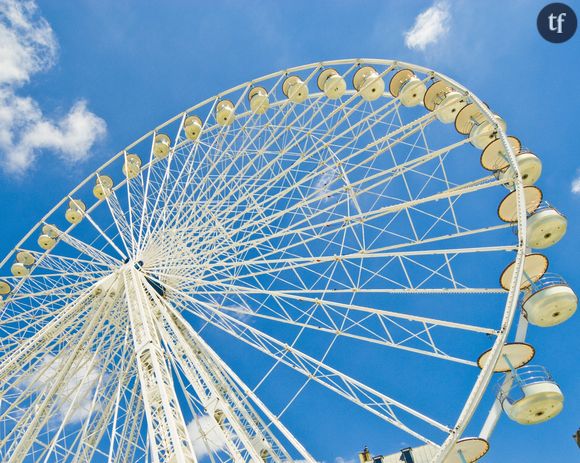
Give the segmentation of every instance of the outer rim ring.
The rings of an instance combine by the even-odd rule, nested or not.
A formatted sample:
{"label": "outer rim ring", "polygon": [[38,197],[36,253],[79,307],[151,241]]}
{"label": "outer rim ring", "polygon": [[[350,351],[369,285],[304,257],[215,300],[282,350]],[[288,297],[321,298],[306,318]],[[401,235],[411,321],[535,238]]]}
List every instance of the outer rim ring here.
{"label": "outer rim ring", "polygon": [[[478,406],[486,390],[501,352],[502,347],[510,331],[516,311],[520,285],[523,275],[523,265],[525,253],[526,233],[526,214],[522,180],[516,159],[516,154],[513,150],[502,127],[498,126],[493,114],[487,106],[464,86],[443,74],[422,66],[395,60],[361,58],[324,61],[294,67],[272,73],[238,85],[202,101],[162,123],[114,155],[83,180],[34,225],[4,258],[0,263],[0,267],[4,266],[24,242],[28,240],[58,208],[90,181],[96,178],[100,172],[141,142],[177,120],[194,114],[193,111],[210,103],[214,106],[227,95],[246,88],[242,98],[252,86],[264,81],[275,78],[285,78],[298,71],[312,70],[311,75],[303,82],[307,83],[323,68],[342,65],[363,66],[387,66],[388,72],[408,69],[416,73],[424,74],[430,78],[443,81],[468,97],[481,111],[487,121],[496,127],[498,137],[502,142],[507,153],[510,165],[516,176],[514,184],[517,198],[517,211],[518,241],[514,272],[505,305],[501,325],[494,343],[488,360],[481,370],[474,384],[455,425],[432,461],[438,463],[443,461],[462,434]],[[89,214],[100,201],[88,209]],[[65,232],[69,232],[75,225],[71,225]],[[522,339],[515,339],[522,342],[525,338],[525,334]]]}

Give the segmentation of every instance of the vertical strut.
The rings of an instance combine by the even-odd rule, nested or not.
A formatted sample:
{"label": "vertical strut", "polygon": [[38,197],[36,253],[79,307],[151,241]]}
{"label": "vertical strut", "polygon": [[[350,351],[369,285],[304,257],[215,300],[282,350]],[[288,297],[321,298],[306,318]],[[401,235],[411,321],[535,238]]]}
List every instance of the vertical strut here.
{"label": "vertical strut", "polygon": [[[179,364],[190,385],[193,389],[208,415],[214,421],[214,426],[219,427],[225,438],[225,447],[233,462],[242,463],[247,460],[242,453],[246,451],[256,463],[260,461],[259,455],[251,445],[250,441],[245,434],[240,432],[238,424],[228,410],[223,410],[219,403],[219,393],[201,369],[197,366],[196,355],[183,341],[174,324],[164,314],[159,318],[160,328],[164,340],[171,350],[175,359]],[[200,435],[203,435],[211,429],[201,429]]]}
{"label": "vertical strut", "polygon": [[178,312],[166,304],[158,304],[161,310],[159,319],[160,329],[174,353],[175,357],[190,380],[206,409],[215,412],[218,408],[224,419],[221,427],[225,432],[229,426],[253,461],[262,461],[267,455],[274,462],[278,463],[292,461],[293,459],[253,407],[247,397],[252,397],[265,415],[288,440],[301,455],[301,459],[310,463],[315,463],[314,459],[299,442],[248,388],[239,378],[233,376],[216,354],[197,334]]}
{"label": "vertical strut", "polygon": [[158,334],[155,327],[154,316],[156,308],[151,295],[144,288],[145,278],[131,266],[124,274],[128,309],[131,328],[148,427],[148,439],[150,447],[152,461],[156,463],[197,463],[176,396],[171,374],[166,363]]}
{"label": "vertical strut", "polygon": [[189,382],[194,389],[204,407],[215,422],[216,426],[219,425],[226,438],[228,451],[235,462],[243,462],[247,460],[246,455],[256,463],[261,462],[264,458],[262,451],[267,449],[277,463],[291,460],[288,454],[284,452],[285,459],[279,459],[277,454],[271,451],[273,442],[264,429],[259,429],[259,421],[255,413],[235,395],[227,381],[206,362],[203,362],[203,353],[198,347],[187,342],[181,331],[181,327],[178,320],[167,312],[163,306],[159,319],[160,331],[173,353],[174,357],[180,365]]}

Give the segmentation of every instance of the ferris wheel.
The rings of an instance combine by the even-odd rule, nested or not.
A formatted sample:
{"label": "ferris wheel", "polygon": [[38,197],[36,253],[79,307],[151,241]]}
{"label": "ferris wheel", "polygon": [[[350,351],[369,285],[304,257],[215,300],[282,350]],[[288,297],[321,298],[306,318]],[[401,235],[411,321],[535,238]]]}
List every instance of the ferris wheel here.
{"label": "ferris wheel", "polygon": [[[0,460],[10,462],[259,462],[318,461],[309,451],[309,429],[331,427],[329,412],[318,409],[316,403],[332,404],[370,427],[383,426],[385,457],[361,451],[361,462],[474,462],[488,452],[490,437],[502,412],[521,424],[539,423],[555,416],[563,409],[563,393],[545,368],[530,364],[536,349],[525,339],[528,323],[546,328],[564,322],[576,311],[577,296],[561,277],[548,272],[548,258],[539,251],[557,243],[566,232],[566,218],[546,201],[536,183],[542,171],[541,160],[507,132],[505,121],[462,85],[437,72],[408,63],[374,59],[352,59],[311,64],[277,72],[227,90],[184,111],[127,146],[83,181],[38,222],[0,263]],[[402,450],[389,434],[406,436],[412,444]]]}

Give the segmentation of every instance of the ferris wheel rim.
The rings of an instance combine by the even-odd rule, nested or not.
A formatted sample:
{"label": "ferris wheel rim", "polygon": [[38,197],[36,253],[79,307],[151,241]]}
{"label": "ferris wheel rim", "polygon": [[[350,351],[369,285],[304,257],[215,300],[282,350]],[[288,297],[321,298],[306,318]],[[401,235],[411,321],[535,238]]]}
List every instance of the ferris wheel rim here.
{"label": "ferris wheel rim", "polygon": [[[114,155],[91,173],[74,188],[34,225],[3,259],[0,263],[0,267],[5,265],[8,261],[34,233],[41,228],[54,213],[88,183],[95,178],[116,160],[125,155],[135,146],[150,137],[154,137],[162,129],[180,118],[184,118],[194,110],[208,104],[214,104],[233,92],[256,85],[269,79],[282,77],[298,71],[311,70],[318,71],[333,65],[353,65],[371,64],[387,66],[391,69],[406,68],[427,75],[427,79],[437,79],[452,86],[475,103],[490,123],[495,123],[494,117],[488,107],[464,86],[443,74],[425,67],[395,60],[367,59],[362,58],[324,61],[298,66],[275,72],[238,85],[204,100],[179,113],[145,134]],[[499,358],[501,348],[506,342],[515,314],[520,285],[523,275],[523,259],[526,252],[525,244],[526,213],[524,205],[523,186],[514,152],[505,132],[501,126],[496,125],[498,137],[503,143],[511,167],[516,174],[514,185],[516,193],[518,242],[515,263],[515,268],[503,313],[502,325],[496,337],[488,360],[481,370],[455,426],[452,427],[448,437],[441,447],[437,462],[443,460],[457,439],[461,437],[463,430],[478,406],[492,376],[494,367]],[[142,167],[149,170],[153,162],[158,162],[153,157]],[[128,178],[114,187],[119,188],[129,182]],[[97,202],[88,208],[89,212],[101,202]],[[75,228],[74,224],[63,232],[67,233]],[[322,92],[312,93],[312,96],[321,95]],[[50,249],[43,254],[50,255]]]}

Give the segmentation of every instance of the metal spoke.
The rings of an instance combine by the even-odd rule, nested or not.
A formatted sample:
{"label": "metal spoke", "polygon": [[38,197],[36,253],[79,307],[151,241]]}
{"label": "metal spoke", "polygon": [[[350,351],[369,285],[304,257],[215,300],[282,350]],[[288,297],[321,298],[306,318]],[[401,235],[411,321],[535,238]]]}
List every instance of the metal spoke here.
{"label": "metal spoke", "polygon": [[[427,445],[436,453],[432,463],[443,463],[473,417],[486,390],[515,315],[526,250],[526,205],[514,151],[495,115],[464,87],[432,70],[400,62],[369,59],[315,63],[281,71],[239,85],[183,111],[118,152],[54,206],[0,262],[0,460],[15,462],[197,463],[314,462],[328,457],[312,454],[284,422],[318,386],[338,405],[375,418]],[[515,177],[482,170],[472,146],[484,143],[476,129],[465,135],[441,129],[442,110],[410,99],[392,78],[408,72],[419,89],[443,80],[479,112],[470,123],[489,126],[490,140],[499,138]],[[389,378],[364,377],[342,352],[346,348],[428,384],[423,374],[444,371],[450,387],[417,388],[417,396],[396,391]],[[500,221],[496,209],[507,189],[516,192],[515,223]],[[335,99],[319,77],[333,68],[348,87]],[[266,363],[249,364],[244,354],[226,362],[220,343],[242,347]],[[298,373],[271,407],[265,388]],[[510,287],[498,285],[498,277],[509,262],[516,262]],[[447,411],[420,412],[427,399],[448,402]],[[502,410],[496,405],[486,421],[483,434],[490,435]],[[321,417],[302,415],[304,427],[320,424]],[[516,340],[524,341],[527,321],[519,320]],[[475,362],[482,351],[492,348],[486,365]],[[255,94],[268,106],[256,108]]]}

